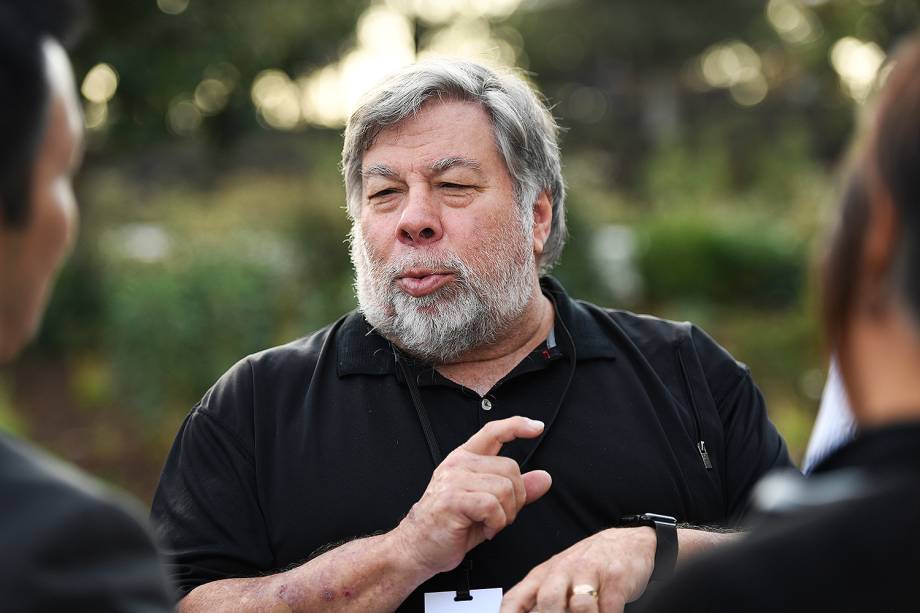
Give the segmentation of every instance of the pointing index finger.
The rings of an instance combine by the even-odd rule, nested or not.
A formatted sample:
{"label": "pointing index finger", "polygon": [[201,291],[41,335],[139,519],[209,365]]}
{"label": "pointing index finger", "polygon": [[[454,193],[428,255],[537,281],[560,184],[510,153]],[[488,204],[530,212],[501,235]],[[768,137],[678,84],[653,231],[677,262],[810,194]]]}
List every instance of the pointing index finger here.
{"label": "pointing index finger", "polygon": [[531,439],[540,435],[544,429],[543,422],[519,416],[489,422],[460,447],[467,451],[481,455],[497,455],[503,444],[507,443],[519,438]]}

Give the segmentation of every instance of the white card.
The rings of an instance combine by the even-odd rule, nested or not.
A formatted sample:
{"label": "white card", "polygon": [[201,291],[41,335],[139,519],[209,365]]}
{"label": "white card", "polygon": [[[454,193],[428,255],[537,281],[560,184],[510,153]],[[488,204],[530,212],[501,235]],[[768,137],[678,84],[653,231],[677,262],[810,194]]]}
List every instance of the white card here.
{"label": "white card", "polygon": [[469,590],[473,600],[465,601],[455,601],[456,591],[451,591],[428,593],[424,594],[425,613],[498,613],[500,609],[503,593],[501,588]]}

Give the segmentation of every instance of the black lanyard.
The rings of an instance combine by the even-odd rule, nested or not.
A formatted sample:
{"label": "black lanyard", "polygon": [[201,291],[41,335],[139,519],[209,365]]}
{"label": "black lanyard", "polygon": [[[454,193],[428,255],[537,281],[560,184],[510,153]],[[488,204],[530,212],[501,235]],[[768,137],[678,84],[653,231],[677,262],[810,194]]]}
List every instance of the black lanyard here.
{"label": "black lanyard", "polygon": [[[392,346],[396,361],[407,384],[412,402],[422,428],[435,469],[443,462],[444,456],[436,437],[426,408],[421,398],[416,379],[409,371],[405,364],[405,359],[398,348]],[[573,380],[576,368],[576,351],[573,338],[561,318],[559,321],[560,327],[564,333],[563,337],[567,343],[571,361],[569,376],[560,396],[557,409],[553,414],[557,414],[565,398]],[[533,454],[533,449],[521,463],[521,470]],[[547,422],[545,432],[552,425]]]}
{"label": "black lanyard", "polygon": [[394,347],[394,353],[397,363],[400,367],[403,376],[406,381],[412,401],[423,430],[435,469],[440,465],[444,457],[433,430],[431,422],[428,416],[427,411],[421,399],[416,380],[414,376],[409,372],[401,355],[399,350]]}
{"label": "black lanyard", "polygon": [[[395,359],[407,384],[412,402],[420,422],[435,469],[442,463],[444,456],[436,437],[426,409],[422,401],[415,376],[407,368],[398,348],[393,346]],[[573,380],[576,368],[576,351],[573,338],[562,320],[557,315],[557,319],[564,334],[563,338],[567,343],[571,361],[569,376],[560,396],[556,411],[552,414],[555,416],[562,405]],[[467,555],[460,565],[464,585],[456,590],[455,601],[468,601],[473,599],[470,593],[472,561]],[[522,471],[536,449],[536,445],[527,455],[520,465]],[[547,423],[542,437],[552,424]]]}

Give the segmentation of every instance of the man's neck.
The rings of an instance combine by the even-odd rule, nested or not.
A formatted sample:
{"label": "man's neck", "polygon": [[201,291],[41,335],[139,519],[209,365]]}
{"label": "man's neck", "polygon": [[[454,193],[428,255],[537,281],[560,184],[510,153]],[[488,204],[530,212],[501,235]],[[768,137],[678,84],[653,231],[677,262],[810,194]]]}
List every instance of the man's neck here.
{"label": "man's neck", "polygon": [[554,311],[552,303],[537,287],[534,295],[525,311],[519,320],[509,327],[506,334],[496,342],[491,343],[487,346],[471,350],[450,363],[436,366],[436,370],[443,376],[476,392],[483,396],[500,380],[547,338],[554,324]]}
{"label": "man's neck", "polygon": [[876,427],[903,421],[920,421],[920,378],[916,377],[920,369],[920,340],[915,325],[908,315],[900,308],[887,308],[884,313],[869,317],[860,317],[854,326],[850,339],[850,367],[853,409],[862,427]]}

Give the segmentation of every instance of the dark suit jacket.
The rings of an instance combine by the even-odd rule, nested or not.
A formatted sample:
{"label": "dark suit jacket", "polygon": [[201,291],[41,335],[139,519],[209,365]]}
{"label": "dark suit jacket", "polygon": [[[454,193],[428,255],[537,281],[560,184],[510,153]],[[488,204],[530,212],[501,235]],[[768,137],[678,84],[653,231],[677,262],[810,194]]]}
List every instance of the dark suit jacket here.
{"label": "dark suit jacket", "polygon": [[162,612],[172,610],[172,598],[150,537],[138,518],[140,514],[126,502],[89,477],[22,442],[0,433],[0,610],[10,613],[65,611],[89,611]]}

